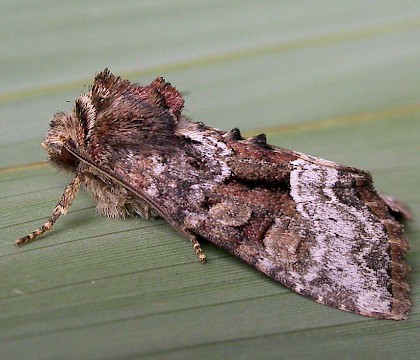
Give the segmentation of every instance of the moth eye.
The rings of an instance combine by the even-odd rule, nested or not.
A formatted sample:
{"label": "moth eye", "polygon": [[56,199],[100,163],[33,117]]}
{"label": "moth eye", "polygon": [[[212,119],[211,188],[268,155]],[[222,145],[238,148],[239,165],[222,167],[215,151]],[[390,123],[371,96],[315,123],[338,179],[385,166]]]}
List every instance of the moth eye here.
{"label": "moth eye", "polygon": [[[60,160],[65,164],[70,166],[75,167],[78,165],[79,160],[75,157],[63,146],[61,147],[60,156]],[[76,146],[73,140],[69,140],[68,143],[72,148],[75,148]]]}

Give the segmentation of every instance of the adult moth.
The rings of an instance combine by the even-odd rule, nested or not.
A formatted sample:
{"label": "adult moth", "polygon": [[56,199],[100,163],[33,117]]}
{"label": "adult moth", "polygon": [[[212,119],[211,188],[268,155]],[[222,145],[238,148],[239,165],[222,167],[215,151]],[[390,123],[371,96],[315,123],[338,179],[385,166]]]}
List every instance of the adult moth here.
{"label": "adult moth", "polygon": [[89,91],[77,98],[72,113],[55,113],[43,144],[52,165],[75,174],[49,219],[42,227],[15,242],[20,247],[51,228],[60,215],[66,213],[81,186],[91,195],[100,214],[120,218],[131,215],[139,215],[144,218],[162,217],[191,242],[201,262],[206,260],[198,240],[205,239],[223,248],[294,291],[323,304],[367,316],[397,320],[406,318],[410,307],[409,288],[406,280],[409,269],[403,258],[409,246],[403,235],[403,226],[395,220],[394,215],[410,216],[405,208],[394,199],[378,195],[367,172],[267,144],[264,134],[244,139],[238,129],[225,132],[192,121],[182,115],[184,100],[180,93],[162,78],[158,78],[149,85],[141,86],[115,76],[106,69],[97,75]]}

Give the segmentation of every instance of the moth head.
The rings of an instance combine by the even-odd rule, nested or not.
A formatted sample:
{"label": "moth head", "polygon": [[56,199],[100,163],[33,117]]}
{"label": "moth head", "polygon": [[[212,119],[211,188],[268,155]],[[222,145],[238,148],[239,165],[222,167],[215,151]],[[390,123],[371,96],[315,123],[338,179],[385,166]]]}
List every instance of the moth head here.
{"label": "moth head", "polygon": [[72,155],[63,145],[65,142],[69,146],[75,149],[80,148],[80,144],[83,144],[83,130],[81,125],[74,113],[69,114],[61,113],[56,113],[50,123],[50,127],[42,144],[48,155],[49,161],[55,166],[59,168],[73,172],[75,173],[80,161]]}

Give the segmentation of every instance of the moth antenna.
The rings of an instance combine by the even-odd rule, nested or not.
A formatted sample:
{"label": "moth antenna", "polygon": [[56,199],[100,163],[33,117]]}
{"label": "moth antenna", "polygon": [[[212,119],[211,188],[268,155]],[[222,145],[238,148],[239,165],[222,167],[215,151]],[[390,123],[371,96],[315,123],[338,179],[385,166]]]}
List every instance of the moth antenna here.
{"label": "moth antenna", "polygon": [[[152,208],[155,210],[158,215],[164,219],[174,228],[191,241],[193,248],[201,263],[206,262],[206,256],[202,249],[200,244],[195,234],[177,224],[168,214],[155,203],[122,179],[112,174],[106,169],[104,169],[101,165],[93,163],[91,160],[85,157],[72,147],[67,140],[63,138],[63,147],[72,155],[80,161],[93,168],[125,188],[141,199]],[[54,213],[60,205],[61,201],[60,201],[49,221],[42,227],[31,234],[17,241],[28,238],[25,242],[31,241],[34,237],[38,236],[50,228],[60,214],[57,215],[51,225],[49,225],[50,220],[54,218]],[[64,192],[62,200],[63,200],[71,184],[71,182]],[[71,201],[73,201],[75,195],[80,185],[80,179],[79,183]],[[46,225],[50,227],[42,230]],[[67,210],[70,205],[68,203]],[[42,231],[38,235],[38,231]],[[16,245],[22,245],[20,243]]]}
{"label": "moth antenna", "polygon": [[72,180],[66,188],[60,200],[54,209],[52,214],[46,223],[31,233],[15,241],[15,246],[22,246],[33,240],[45,232],[51,229],[54,224],[59,217],[66,214],[74,199],[79,190],[82,179],[81,180],[82,176],[79,172]]}

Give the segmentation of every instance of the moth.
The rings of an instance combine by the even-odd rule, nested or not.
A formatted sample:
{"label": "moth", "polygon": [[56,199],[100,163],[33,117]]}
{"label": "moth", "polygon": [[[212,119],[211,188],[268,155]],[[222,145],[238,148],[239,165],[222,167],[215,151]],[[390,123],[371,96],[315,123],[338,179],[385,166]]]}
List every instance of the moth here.
{"label": "moth", "polygon": [[122,79],[106,69],[96,76],[88,92],[78,97],[71,113],[55,113],[43,144],[51,165],[75,174],[48,221],[37,230],[15,242],[20,247],[52,228],[59,216],[66,213],[81,186],[91,195],[99,214],[115,218],[138,215],[146,219],[161,217],[191,242],[200,261],[204,262],[206,258],[199,241],[204,239],[221,247],[297,293],[321,303],[343,310],[371,317],[400,320],[406,318],[410,308],[409,287],[406,280],[409,268],[404,259],[409,244],[403,235],[403,226],[396,220],[396,216],[410,217],[408,210],[395,199],[382,196],[374,189],[370,174],[364,171],[268,144],[264,134],[244,139],[237,128],[226,132],[192,121],[182,114],[184,99],[178,91],[161,77],[144,86]]}

